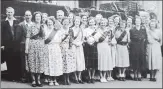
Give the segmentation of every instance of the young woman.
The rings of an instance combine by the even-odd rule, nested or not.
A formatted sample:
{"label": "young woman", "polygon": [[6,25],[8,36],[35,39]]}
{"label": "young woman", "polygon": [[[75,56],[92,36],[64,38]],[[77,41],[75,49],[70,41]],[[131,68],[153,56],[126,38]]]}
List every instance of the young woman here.
{"label": "young woman", "polygon": [[71,28],[74,24],[74,14],[70,12],[68,16],[68,17],[70,20],[70,26]]}
{"label": "young woman", "polygon": [[[113,68],[115,68],[116,60],[116,43],[117,43],[115,38],[115,34],[113,32],[115,29],[114,22],[112,17],[108,18],[108,27],[106,27],[112,31],[111,33],[112,37],[111,44],[111,55],[112,59],[111,57],[112,61]],[[107,74],[107,79],[108,81],[113,80],[114,80],[112,77],[112,70],[109,70]]]}
{"label": "young woman", "polygon": [[116,59],[117,57],[116,63],[116,67],[118,67],[119,73],[118,72],[119,76],[119,80],[121,81],[125,81],[125,75],[126,67],[129,67],[129,54],[127,46],[129,41],[129,37],[127,32],[126,29],[126,22],[125,20],[121,20],[120,22],[120,26],[115,33],[115,37],[117,41],[117,53],[116,57],[117,55]]}
{"label": "young woman", "polygon": [[44,49],[44,40],[43,31],[41,27],[41,16],[42,16],[41,12],[35,12],[34,15],[34,22],[35,22],[32,27],[32,28],[27,30],[26,48],[25,52],[28,54],[28,59],[26,60],[27,66],[26,65],[27,70],[31,73],[32,81],[32,86],[35,87],[37,86],[42,87],[42,85],[40,81],[40,74],[44,72],[44,57],[45,59],[44,53],[45,55],[44,51],[45,47]]}
{"label": "young woman", "polygon": [[[60,45],[61,42],[63,37],[62,33],[59,29],[55,29],[54,27],[55,19],[53,18],[48,18],[50,19],[47,19],[46,23],[47,25],[47,29],[45,31],[45,45],[47,46],[48,50],[48,58],[45,69],[45,75],[48,75],[50,79],[49,84],[50,85],[59,85],[56,79],[56,76],[59,76],[63,74],[63,64],[61,52]],[[54,84],[53,82],[54,80]]]}
{"label": "young woman", "polygon": [[107,82],[106,77],[106,72],[112,70],[113,70],[113,64],[112,64],[113,62],[111,54],[111,39],[112,39],[111,37],[112,33],[110,32],[112,32],[110,28],[109,30],[106,26],[108,21],[106,20],[108,19],[103,18],[102,20],[101,18],[100,27],[98,30],[99,35],[100,33],[99,42],[97,45],[98,53],[98,69],[100,72],[100,77],[101,77],[100,81],[103,82]]}
{"label": "young woman", "polygon": [[149,69],[151,73],[150,74],[150,81],[156,81],[156,76],[158,69],[159,71],[160,66],[160,62],[162,62],[159,60],[162,60],[161,50],[162,40],[162,34],[161,30],[157,27],[158,22],[157,24],[157,20],[153,19],[152,19],[149,25],[150,27],[150,28],[147,33],[148,40],[147,49],[147,55],[148,65],[148,69]]}
{"label": "young woman", "polygon": [[147,39],[146,29],[142,26],[141,25],[141,20],[139,16],[136,16],[135,23],[135,27],[130,30],[130,41],[131,39],[130,46],[130,54],[131,58],[130,60],[131,64],[130,62],[132,68],[134,71],[134,79],[135,81],[139,81],[143,80],[141,78],[141,70],[145,69],[146,68],[145,53],[145,42]]}
{"label": "young woman", "polygon": [[62,25],[63,23],[63,26],[61,30],[65,36],[62,41],[61,44],[62,57],[63,61],[63,67],[64,79],[64,83],[65,85],[69,85],[71,84],[69,78],[70,73],[75,72],[76,70],[76,60],[75,47],[72,42],[73,42],[73,33],[72,29],[69,28],[70,21],[66,16],[63,20]]}
{"label": "young woman", "polygon": [[97,39],[94,39],[94,37],[96,33],[95,24],[95,20],[94,18],[90,18],[88,22],[89,22],[89,27],[85,29],[84,30],[84,37],[85,41],[84,48],[85,52],[84,50],[85,54],[83,55],[85,55],[86,65],[86,67],[88,71],[89,77],[87,81],[88,83],[92,83],[96,82],[94,80],[95,69],[97,69],[98,62],[97,58],[98,60],[97,47],[97,42],[96,44]]}
{"label": "young woman", "polygon": [[85,61],[83,49],[82,42],[83,44],[83,33],[80,27],[80,23],[81,19],[79,16],[76,16],[75,19],[74,24],[75,22],[75,26],[72,28],[74,35],[74,39],[73,43],[75,46],[76,60],[76,69],[77,73],[76,71],[77,76],[75,77],[77,77],[77,81],[80,83],[85,83],[82,81],[81,74],[81,73],[84,69],[85,71]]}
{"label": "young woman", "polygon": [[[42,13],[42,23],[41,23],[41,26],[43,28],[44,31],[45,32],[46,29],[47,29],[47,24],[46,24],[46,21],[48,17],[48,14],[47,13]],[[47,75],[45,75],[45,73],[44,73],[44,78],[45,79],[44,82],[48,83],[49,82],[48,76]],[[45,49],[47,51],[48,48],[45,46]],[[48,56],[47,56],[48,54],[46,54],[47,57],[46,58],[48,58]],[[47,60],[44,61],[46,62]],[[46,68],[43,68],[46,69]],[[46,52],[47,53],[47,52]],[[45,66],[44,67],[45,67]]]}
{"label": "young woman", "polygon": [[87,15],[83,15],[82,17],[81,15],[81,23],[80,27],[82,30],[88,27],[88,16]]}

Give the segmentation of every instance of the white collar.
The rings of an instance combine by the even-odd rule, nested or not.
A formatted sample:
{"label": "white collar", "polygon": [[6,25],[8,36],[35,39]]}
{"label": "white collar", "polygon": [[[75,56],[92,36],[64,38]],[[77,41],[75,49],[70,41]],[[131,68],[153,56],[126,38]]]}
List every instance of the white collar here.
{"label": "white collar", "polygon": [[[14,17],[10,20],[16,20],[16,18]],[[6,21],[9,20],[8,17],[4,20]]]}
{"label": "white collar", "polygon": [[28,24],[32,24],[32,20],[30,23],[25,22],[27,21],[25,20],[24,19],[25,25]]}

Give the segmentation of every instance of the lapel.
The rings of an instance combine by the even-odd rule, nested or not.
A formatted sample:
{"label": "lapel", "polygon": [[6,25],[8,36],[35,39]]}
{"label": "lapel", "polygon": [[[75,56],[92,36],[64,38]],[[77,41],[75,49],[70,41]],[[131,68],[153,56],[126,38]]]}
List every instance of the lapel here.
{"label": "lapel", "polygon": [[5,21],[6,25],[6,29],[7,27],[6,31],[7,29],[9,33],[12,37],[12,39],[14,35],[12,31],[11,27],[9,23],[9,21]]}

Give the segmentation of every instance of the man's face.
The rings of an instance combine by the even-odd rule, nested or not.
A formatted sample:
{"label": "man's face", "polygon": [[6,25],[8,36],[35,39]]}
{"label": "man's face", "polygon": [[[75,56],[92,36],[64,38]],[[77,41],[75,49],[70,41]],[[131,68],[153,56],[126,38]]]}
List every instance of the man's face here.
{"label": "man's face", "polygon": [[7,9],[6,12],[6,14],[8,18],[12,18],[14,15],[14,10],[12,9]]}
{"label": "man's face", "polygon": [[65,16],[59,12],[57,14],[57,19],[61,19]]}
{"label": "man's face", "polygon": [[32,17],[32,16],[31,12],[27,11],[25,14],[25,20],[27,21],[31,21]]}

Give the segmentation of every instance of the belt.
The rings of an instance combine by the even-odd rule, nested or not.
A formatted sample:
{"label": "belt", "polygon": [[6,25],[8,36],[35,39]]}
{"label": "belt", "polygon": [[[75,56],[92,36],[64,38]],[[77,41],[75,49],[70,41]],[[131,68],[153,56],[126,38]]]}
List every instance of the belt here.
{"label": "belt", "polygon": [[129,43],[127,42],[119,42],[116,44],[123,45],[127,45]]}

